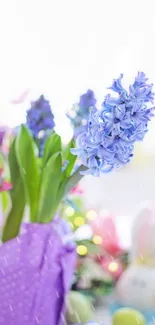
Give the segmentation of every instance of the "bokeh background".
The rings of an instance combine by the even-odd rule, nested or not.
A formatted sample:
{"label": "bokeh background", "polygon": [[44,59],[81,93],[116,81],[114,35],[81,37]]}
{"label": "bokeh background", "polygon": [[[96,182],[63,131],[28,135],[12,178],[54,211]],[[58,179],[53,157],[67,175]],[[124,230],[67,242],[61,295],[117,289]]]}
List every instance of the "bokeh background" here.
{"label": "bokeh background", "polygon": [[[79,98],[80,94],[84,92],[89,88],[93,89],[98,100],[99,107],[106,93],[106,88],[110,85],[113,78],[117,78],[123,71],[125,85],[129,84],[135,76],[138,70],[143,71],[148,75],[152,82],[155,81],[155,0],[142,1],[138,0],[107,0],[11,0],[6,0],[0,2],[0,123],[15,126],[24,121],[25,113],[31,99],[37,98],[42,92],[50,99],[53,112],[55,113],[57,130],[63,137],[66,142],[72,137],[72,130],[65,114]],[[143,201],[155,199],[155,175],[154,171],[155,155],[155,119],[144,142],[136,147],[134,160],[130,165],[119,171],[98,179],[90,177],[85,178],[83,185],[85,189],[85,201],[88,206],[95,210],[106,214],[107,210],[115,214],[118,230],[125,245],[130,245],[130,231],[137,206]],[[20,96],[25,93],[25,99],[20,102]]]}

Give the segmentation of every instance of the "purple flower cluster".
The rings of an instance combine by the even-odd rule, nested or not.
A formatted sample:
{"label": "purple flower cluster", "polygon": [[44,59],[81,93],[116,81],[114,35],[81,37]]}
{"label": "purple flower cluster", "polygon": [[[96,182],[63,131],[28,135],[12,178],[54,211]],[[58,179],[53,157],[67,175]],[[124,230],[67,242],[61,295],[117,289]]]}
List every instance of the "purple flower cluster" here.
{"label": "purple flower cluster", "polygon": [[54,116],[51,110],[51,108],[49,103],[50,102],[46,100],[42,94],[39,99],[31,103],[31,107],[27,112],[26,123],[28,127],[31,131],[33,136],[35,139],[42,138],[45,132],[53,130],[53,129],[55,125],[54,120]]}
{"label": "purple flower cluster", "polygon": [[94,92],[93,91],[89,89],[87,92],[82,95],[81,96],[78,104],[72,106],[74,107],[67,113],[67,116],[70,120],[74,129],[74,136],[77,137],[77,136],[83,129],[87,124],[87,121],[89,116],[90,108],[95,106],[96,104],[96,100],[94,96]]}
{"label": "purple flower cluster", "polygon": [[0,148],[2,146],[4,137],[5,135],[5,130],[4,129],[0,127]]}
{"label": "purple flower cluster", "polygon": [[3,142],[8,131],[8,127],[4,126],[5,125],[0,125],[0,147],[2,147],[3,143]]}
{"label": "purple flower cluster", "polygon": [[154,115],[153,113],[154,107],[148,107],[149,102],[153,104],[154,96],[155,95],[152,91],[153,84],[148,84],[147,81],[148,80],[143,72],[139,72],[133,84],[129,87],[129,91],[126,91],[123,87],[121,82],[124,75],[120,75],[119,79],[114,80],[110,89],[118,95],[113,98],[109,93],[105,98],[101,110],[97,110],[94,106],[91,110],[87,129],[78,137],[78,149],[72,149],[72,153],[78,156],[82,162],[88,169],[83,173],[98,176],[102,173],[108,172],[112,170],[128,163],[133,155],[135,142],[143,139],[148,129],[148,123]]}
{"label": "purple flower cluster", "polygon": [[88,91],[87,89],[87,92],[80,96],[79,107],[80,112],[78,113],[82,116],[87,117],[89,114],[89,108],[95,106],[96,104],[96,100],[94,96],[94,92],[93,91],[89,89]]}
{"label": "purple flower cluster", "polygon": [[28,127],[32,134],[33,138],[37,141],[39,148],[39,156],[42,156],[44,152],[44,144],[46,139],[49,134],[54,128],[55,127],[54,116],[51,110],[51,108],[48,100],[45,99],[43,95],[41,95],[38,100],[35,101],[31,103],[31,108],[27,111],[26,122],[27,127]]}

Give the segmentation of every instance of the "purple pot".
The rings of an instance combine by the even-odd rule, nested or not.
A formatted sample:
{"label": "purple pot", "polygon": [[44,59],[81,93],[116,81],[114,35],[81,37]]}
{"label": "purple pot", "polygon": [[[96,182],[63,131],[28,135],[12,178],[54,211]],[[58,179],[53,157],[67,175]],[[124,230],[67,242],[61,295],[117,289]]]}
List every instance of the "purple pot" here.
{"label": "purple pot", "polygon": [[63,318],[65,296],[69,289],[76,259],[76,253],[73,245],[62,244],[62,234],[64,234],[62,227],[62,222],[53,222],[49,224],[28,224],[24,225],[22,234],[16,238],[5,243],[0,248],[0,304],[1,308],[0,313],[0,325],[60,325]]}

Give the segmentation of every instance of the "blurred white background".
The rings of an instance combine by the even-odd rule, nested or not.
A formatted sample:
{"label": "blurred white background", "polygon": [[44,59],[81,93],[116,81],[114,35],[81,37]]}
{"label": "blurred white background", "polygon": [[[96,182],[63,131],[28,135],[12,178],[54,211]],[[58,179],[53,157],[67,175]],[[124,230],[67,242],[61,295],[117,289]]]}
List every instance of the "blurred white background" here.
{"label": "blurred white background", "polygon": [[[10,101],[17,98],[25,89],[29,89],[31,99],[43,93],[51,100],[53,112],[55,112],[58,132],[64,136],[66,140],[70,138],[72,132],[68,122],[65,118],[65,113],[78,99],[80,94],[89,88],[94,89],[99,106],[106,93],[106,87],[110,85],[113,78],[117,78],[122,71],[125,75],[124,81],[127,85],[135,76],[138,70],[142,70],[149,76],[150,80],[155,82],[155,0],[40,0],[6,0],[0,2],[0,122],[14,126],[24,121],[26,108],[28,108],[28,102],[22,105],[11,105]],[[124,170],[105,176],[99,180],[88,178],[83,182],[86,189],[86,202],[100,210],[105,209],[112,211],[116,215],[129,217],[120,217],[119,228],[125,223],[129,230],[135,206],[143,200],[155,199],[154,185],[155,181],[154,171],[155,155],[155,121],[143,145],[137,149],[137,155],[134,162]]]}

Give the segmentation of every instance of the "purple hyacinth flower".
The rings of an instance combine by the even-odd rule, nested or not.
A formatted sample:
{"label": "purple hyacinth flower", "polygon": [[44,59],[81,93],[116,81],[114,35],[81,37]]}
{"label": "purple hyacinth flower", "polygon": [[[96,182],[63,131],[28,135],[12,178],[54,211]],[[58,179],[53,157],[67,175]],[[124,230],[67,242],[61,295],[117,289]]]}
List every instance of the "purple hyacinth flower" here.
{"label": "purple hyacinth flower", "polygon": [[51,110],[51,108],[49,103],[50,102],[46,100],[42,94],[39,99],[33,102],[32,101],[31,107],[27,112],[26,122],[28,127],[31,131],[34,137],[34,138],[38,138],[39,134],[41,131],[44,132],[53,130],[54,126],[55,128],[54,116]]}
{"label": "purple hyacinth flower", "polygon": [[4,138],[6,132],[6,128],[4,126],[0,126],[0,146],[2,146]]}
{"label": "purple hyacinth flower", "polygon": [[118,79],[114,79],[113,82],[112,86],[108,88],[119,94],[123,94],[121,93],[125,94],[123,93],[127,94],[126,90],[123,88],[122,83],[123,74],[122,73]]}
{"label": "purple hyacinth flower", "polygon": [[90,108],[95,107],[97,101],[96,101],[94,93],[92,90],[88,89],[86,93],[82,94],[80,97],[79,103],[73,106],[72,110],[68,113],[67,112],[67,117],[70,119],[72,126],[74,130],[74,136],[76,139],[78,135],[85,130],[85,126],[87,125],[87,121],[89,116]]}
{"label": "purple hyacinth flower", "polygon": [[0,146],[2,146],[5,133],[5,131],[1,131],[0,129]]}
{"label": "purple hyacinth flower", "polygon": [[62,321],[65,304],[65,296],[69,289],[71,283],[76,257],[75,250],[68,249],[62,240],[57,229],[60,225],[53,223],[49,224],[26,224],[23,233],[18,237],[3,244],[0,248],[0,302],[1,306],[0,321],[0,325],[36,325],[40,324],[45,325],[58,325]]}
{"label": "purple hyacinth flower", "polygon": [[81,95],[79,103],[79,106],[81,114],[84,116],[86,115],[87,117],[89,114],[89,108],[91,107],[95,107],[96,103],[96,100],[94,96],[94,92],[93,91],[89,89],[85,94]]}
{"label": "purple hyacinth flower", "polygon": [[121,105],[111,105],[111,111],[107,112],[106,110],[102,115],[105,123],[105,130],[108,134],[114,130],[116,134],[119,134],[121,129],[130,129],[128,128],[132,127],[132,123],[131,119],[127,117],[126,112],[125,105],[123,104],[119,104]]}
{"label": "purple hyacinth flower", "polygon": [[144,72],[138,72],[137,77],[136,75],[135,81],[133,85],[134,89],[135,87],[139,87],[144,84],[145,85],[148,80],[148,79],[145,74]]}
{"label": "purple hyacinth flower", "polygon": [[88,126],[84,133],[80,135],[77,143],[78,149],[72,149],[72,153],[78,155],[82,162],[88,169],[85,173],[89,173],[95,176],[99,176],[101,173],[108,172],[116,168],[118,168],[128,163],[133,156],[135,142],[143,139],[148,129],[148,123],[154,115],[154,107],[147,106],[154,100],[154,94],[152,91],[152,85],[148,84],[147,81],[148,80],[143,72],[139,72],[133,84],[129,87],[129,91],[125,90],[122,85],[122,79],[123,75],[121,74],[119,78],[115,79],[110,89],[117,93],[117,97],[113,97],[109,94],[106,96],[104,101],[100,110],[92,109],[89,116]]}
{"label": "purple hyacinth flower", "polygon": [[31,107],[27,112],[26,120],[26,124],[35,140],[39,143],[39,155],[42,156],[44,151],[44,144],[46,139],[49,134],[54,128],[55,127],[54,116],[51,110],[51,108],[49,103],[50,102],[45,99],[43,95],[39,97],[39,99],[31,103]]}

